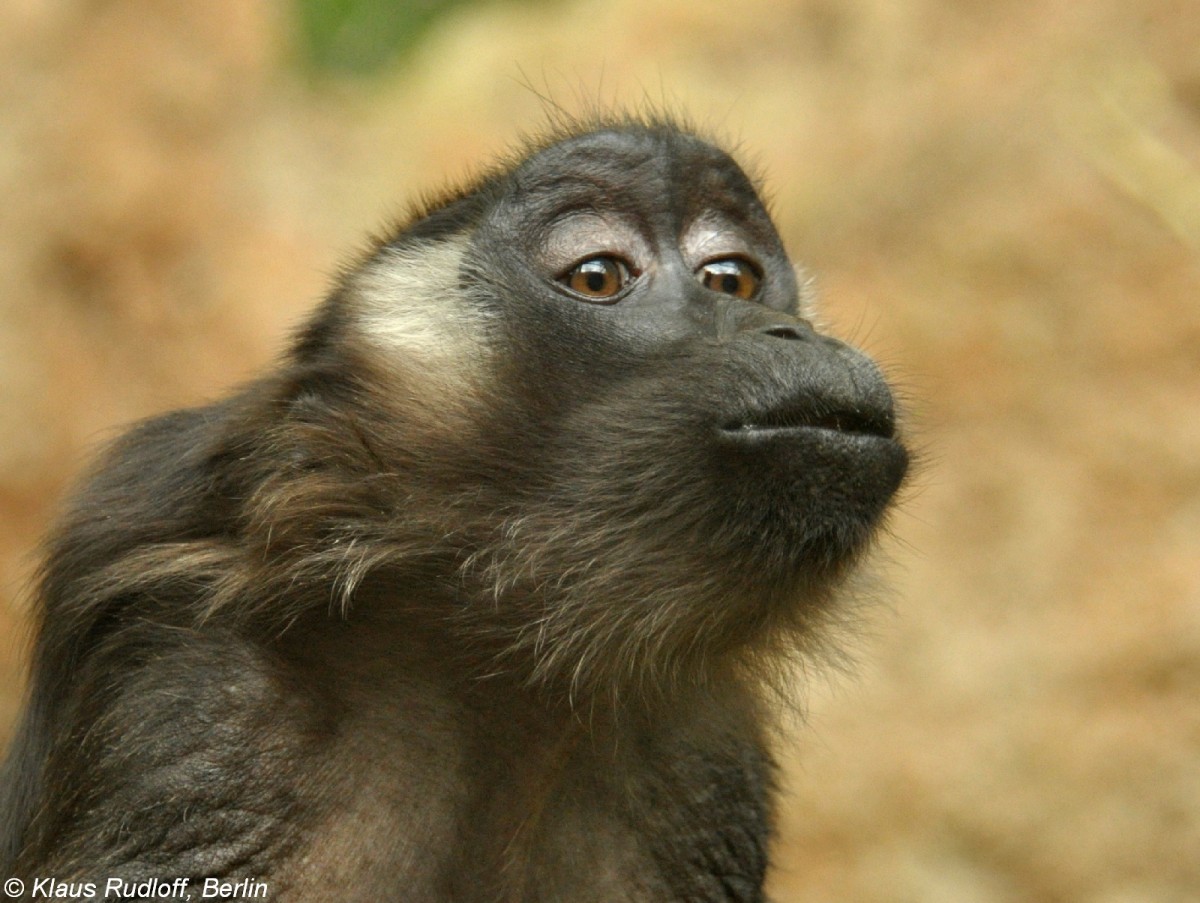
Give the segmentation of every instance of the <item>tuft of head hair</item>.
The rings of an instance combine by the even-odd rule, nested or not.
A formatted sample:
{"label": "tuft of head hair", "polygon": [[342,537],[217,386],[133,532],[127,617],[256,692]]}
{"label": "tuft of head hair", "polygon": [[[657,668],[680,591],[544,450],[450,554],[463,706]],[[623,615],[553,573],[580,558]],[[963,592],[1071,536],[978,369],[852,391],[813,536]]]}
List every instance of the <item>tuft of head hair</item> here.
{"label": "tuft of head hair", "polygon": [[680,109],[669,108],[665,103],[646,100],[636,106],[609,107],[597,102],[581,102],[579,110],[570,110],[543,94],[538,94],[543,103],[544,121],[535,130],[519,132],[514,140],[479,169],[460,180],[448,180],[441,186],[419,193],[402,215],[389,222],[374,238],[374,248],[401,241],[414,227],[438,213],[471,198],[489,198],[492,186],[499,186],[510,173],[528,159],[564,141],[603,131],[658,133],[681,133],[717,147],[734,159],[747,175],[758,194],[769,207],[769,199],[759,165],[744,159],[741,144],[717,133],[715,128],[702,126]]}

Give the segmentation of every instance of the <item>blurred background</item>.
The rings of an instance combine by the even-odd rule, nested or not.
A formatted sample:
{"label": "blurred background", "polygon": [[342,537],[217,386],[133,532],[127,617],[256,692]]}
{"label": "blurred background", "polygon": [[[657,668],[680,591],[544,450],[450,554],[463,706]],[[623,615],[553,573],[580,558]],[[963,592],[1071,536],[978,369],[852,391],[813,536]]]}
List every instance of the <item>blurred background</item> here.
{"label": "blurred background", "polygon": [[565,108],[650,103],[684,111],[766,176],[785,243],[817,273],[823,323],[877,356],[904,389],[910,433],[925,454],[881,557],[881,596],[856,644],[853,675],[808,676],[808,720],[781,749],[787,787],[771,889],[778,901],[1169,903],[1200,900],[1200,4],[1179,0],[741,0],[413,0],[4,0],[0,17],[0,738],[7,739],[23,686],[28,584],[38,540],[95,446],[134,418],[212,398],[267,365],[345,257],[421,192],[461,177],[544,122],[543,94]]}

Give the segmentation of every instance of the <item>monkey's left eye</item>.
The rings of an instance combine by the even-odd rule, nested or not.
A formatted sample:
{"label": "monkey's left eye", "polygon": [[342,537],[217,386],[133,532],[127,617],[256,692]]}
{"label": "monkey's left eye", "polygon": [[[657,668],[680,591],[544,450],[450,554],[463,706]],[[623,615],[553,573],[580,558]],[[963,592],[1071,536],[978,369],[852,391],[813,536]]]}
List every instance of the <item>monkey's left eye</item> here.
{"label": "monkey's left eye", "polygon": [[740,258],[729,258],[707,262],[696,271],[703,285],[710,290],[728,294],[741,299],[751,299],[757,295],[762,279],[760,271],[748,261]]}
{"label": "monkey's left eye", "polygon": [[620,258],[609,256],[597,256],[585,260],[577,264],[560,277],[560,281],[573,292],[588,299],[601,300],[610,300],[622,291],[631,280],[631,273],[628,265]]}

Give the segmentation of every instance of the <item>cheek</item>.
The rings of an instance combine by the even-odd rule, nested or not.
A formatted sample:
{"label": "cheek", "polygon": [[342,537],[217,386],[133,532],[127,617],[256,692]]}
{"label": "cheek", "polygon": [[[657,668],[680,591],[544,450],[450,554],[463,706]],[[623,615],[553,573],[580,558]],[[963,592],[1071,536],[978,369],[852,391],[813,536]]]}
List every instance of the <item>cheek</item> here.
{"label": "cheek", "polygon": [[397,445],[421,448],[470,433],[475,429],[482,403],[495,379],[491,348],[495,314],[475,302],[462,286],[460,275],[467,241],[459,238],[395,249],[384,249],[355,275],[343,294],[349,313],[352,352],[363,364],[363,390],[374,396],[373,409],[383,412],[379,428],[394,432]]}
{"label": "cheek", "polygon": [[459,276],[465,248],[461,242],[453,240],[404,248],[383,250],[352,278],[348,294],[354,320],[367,341],[400,355],[427,359],[452,353],[458,340],[469,333],[471,314],[460,301]]}

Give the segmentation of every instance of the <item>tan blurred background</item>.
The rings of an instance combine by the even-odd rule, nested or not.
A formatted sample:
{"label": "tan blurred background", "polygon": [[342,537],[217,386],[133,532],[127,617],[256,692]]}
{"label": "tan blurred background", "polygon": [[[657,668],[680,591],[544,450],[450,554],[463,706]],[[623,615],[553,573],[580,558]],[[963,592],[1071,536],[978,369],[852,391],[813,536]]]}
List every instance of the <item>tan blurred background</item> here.
{"label": "tan blurred background", "polygon": [[819,274],[823,320],[879,357],[902,384],[924,462],[886,546],[885,593],[858,642],[856,675],[811,680],[808,722],[783,751],[788,787],[772,884],[777,901],[1169,903],[1200,900],[1200,3],[1145,0],[1021,3],[1010,0],[678,0],[497,0],[461,3],[429,21],[390,61],[367,60],[358,76],[338,73],[372,23],[313,24],[320,1],[6,0],[0,7],[0,740],[6,738],[19,701],[29,574],[37,541],[94,446],[131,418],[211,398],[267,364],[361,238],[423,190],[457,178],[543,121],[541,91],[563,104],[664,102],[738,144],[767,179],[788,248]]}

